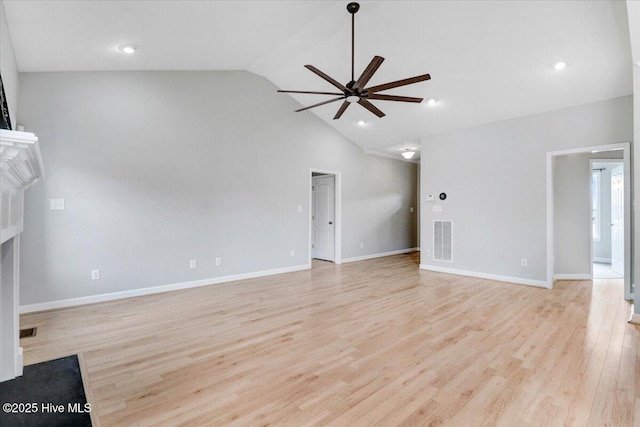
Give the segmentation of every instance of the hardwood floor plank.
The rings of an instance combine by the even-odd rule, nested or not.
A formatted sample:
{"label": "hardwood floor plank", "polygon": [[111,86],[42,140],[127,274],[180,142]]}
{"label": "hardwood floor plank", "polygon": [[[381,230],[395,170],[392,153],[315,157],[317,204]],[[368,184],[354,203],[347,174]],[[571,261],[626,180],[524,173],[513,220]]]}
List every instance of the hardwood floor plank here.
{"label": "hardwood floor plank", "polygon": [[338,265],[316,261],[311,270],[65,309],[21,315],[22,327],[38,327],[38,336],[21,340],[27,365],[81,352],[96,416],[102,426],[244,426],[267,425],[290,426],[533,426],[640,425],[640,334],[637,327],[626,323],[629,306],[622,299],[622,281],[559,281],[552,290],[418,270],[418,253]]}

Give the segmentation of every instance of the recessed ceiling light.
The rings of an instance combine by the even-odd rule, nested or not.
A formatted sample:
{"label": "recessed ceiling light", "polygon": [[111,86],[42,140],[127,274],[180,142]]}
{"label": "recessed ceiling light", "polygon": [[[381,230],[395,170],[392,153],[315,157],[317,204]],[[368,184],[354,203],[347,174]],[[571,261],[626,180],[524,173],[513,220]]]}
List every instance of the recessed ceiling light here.
{"label": "recessed ceiling light", "polygon": [[431,98],[427,100],[427,104],[431,106],[435,106],[439,102],[438,100],[434,98]]}
{"label": "recessed ceiling light", "polygon": [[364,120],[360,120],[356,123],[360,126],[365,126],[367,124]]}
{"label": "recessed ceiling light", "polygon": [[123,45],[119,46],[119,50],[123,52],[128,54],[132,54],[135,53],[138,48],[138,46],[134,44],[125,44],[127,45]]}
{"label": "recessed ceiling light", "polygon": [[562,70],[567,67],[567,63],[563,61],[559,61],[554,64],[554,69],[557,70]]}

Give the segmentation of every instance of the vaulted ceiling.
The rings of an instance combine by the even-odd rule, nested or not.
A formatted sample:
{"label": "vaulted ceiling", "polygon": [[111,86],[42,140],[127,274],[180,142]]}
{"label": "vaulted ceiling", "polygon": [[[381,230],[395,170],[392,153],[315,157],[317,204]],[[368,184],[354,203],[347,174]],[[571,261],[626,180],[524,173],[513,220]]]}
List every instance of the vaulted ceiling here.
{"label": "vaulted ceiling", "polygon": [[[476,125],[632,94],[630,27],[625,1],[362,1],[356,17],[356,77],[376,54],[386,59],[369,84],[374,85],[430,72],[432,80],[393,90],[387,93],[438,99],[435,105],[372,101],[387,114],[381,120],[357,105],[350,107],[339,121],[332,119],[340,103],[333,103],[298,114],[315,114],[369,152],[398,157],[399,148],[418,145],[426,136]],[[150,70],[248,70],[263,76],[282,89],[330,91],[334,88],[302,66],[309,63],[345,84],[350,80],[350,18],[344,1],[26,1],[4,0],[4,4],[19,71]],[[330,98],[325,96],[295,95],[301,105],[309,105]],[[135,55],[126,56],[117,48],[128,42],[140,46]],[[558,61],[566,61],[567,67],[559,72],[552,66]]]}

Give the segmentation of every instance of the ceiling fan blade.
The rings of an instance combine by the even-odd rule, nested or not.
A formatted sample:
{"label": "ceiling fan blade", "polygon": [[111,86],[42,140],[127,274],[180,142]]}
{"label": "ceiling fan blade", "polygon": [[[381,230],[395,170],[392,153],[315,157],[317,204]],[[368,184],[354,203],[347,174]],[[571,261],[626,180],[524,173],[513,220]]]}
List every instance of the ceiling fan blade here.
{"label": "ceiling fan blade", "polygon": [[369,95],[368,94],[367,99],[377,100],[392,101],[406,102],[419,103],[423,101],[423,98],[411,97],[402,96],[388,95],[373,93]]}
{"label": "ceiling fan blade", "polygon": [[360,98],[358,102],[358,104],[359,104],[380,118],[385,116],[385,114],[371,103],[366,100],[367,99],[361,98]]}
{"label": "ceiling fan blade", "polygon": [[343,85],[318,69],[311,65],[305,65],[305,67],[336,87],[344,92],[348,92],[348,89]]}
{"label": "ceiling fan blade", "polygon": [[333,120],[339,119],[346,110],[350,104],[349,102],[345,101],[343,103],[334,117]]}
{"label": "ceiling fan blade", "polygon": [[332,99],[322,102],[306,107],[296,110],[295,111],[295,112],[299,112],[303,111],[319,106],[323,105],[340,100],[345,99],[345,96],[340,96],[342,97]]}
{"label": "ceiling fan blade", "polygon": [[428,73],[423,75],[417,76],[401,80],[380,85],[371,87],[366,89],[366,92],[371,93],[382,91],[389,89],[416,83],[430,79],[430,75]]}
{"label": "ceiling fan blade", "polygon": [[374,56],[374,57],[362,74],[356,82],[354,87],[359,90],[362,90],[380,66],[384,60],[384,58],[379,56]]}
{"label": "ceiling fan blade", "polygon": [[306,94],[310,94],[331,95],[344,95],[343,93],[335,92],[329,92],[309,91],[305,91],[285,90],[277,90],[277,92],[282,93],[291,93]]}

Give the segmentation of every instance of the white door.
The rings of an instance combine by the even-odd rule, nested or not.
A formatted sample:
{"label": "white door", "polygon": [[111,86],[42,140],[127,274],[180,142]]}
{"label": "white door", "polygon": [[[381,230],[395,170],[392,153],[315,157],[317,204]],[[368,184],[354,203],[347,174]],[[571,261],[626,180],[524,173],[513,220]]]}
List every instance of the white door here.
{"label": "white door", "polygon": [[312,216],[313,230],[312,257],[318,259],[330,261],[334,261],[335,255],[335,180],[333,175],[326,175],[313,177],[312,181],[313,201],[313,211]]}
{"label": "white door", "polygon": [[611,176],[611,225],[611,264],[612,270],[621,275],[624,275],[624,180],[623,165],[612,168]]}

